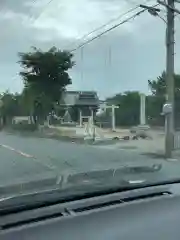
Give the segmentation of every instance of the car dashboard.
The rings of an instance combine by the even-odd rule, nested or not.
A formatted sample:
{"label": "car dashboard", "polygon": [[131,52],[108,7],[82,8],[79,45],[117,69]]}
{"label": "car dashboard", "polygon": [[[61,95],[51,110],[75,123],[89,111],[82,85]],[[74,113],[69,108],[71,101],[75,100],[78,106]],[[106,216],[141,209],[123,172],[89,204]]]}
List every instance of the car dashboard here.
{"label": "car dashboard", "polygon": [[32,209],[28,209],[18,212],[3,215],[0,219],[0,240],[16,240],[23,239],[30,240],[34,239],[43,240],[68,240],[73,239],[81,240],[85,239],[112,240],[122,239],[125,240],[135,239],[158,240],[169,240],[179,239],[180,233],[179,223],[180,221],[180,183],[142,188],[122,192],[118,192],[110,194],[71,201],[63,203],[59,203]]}

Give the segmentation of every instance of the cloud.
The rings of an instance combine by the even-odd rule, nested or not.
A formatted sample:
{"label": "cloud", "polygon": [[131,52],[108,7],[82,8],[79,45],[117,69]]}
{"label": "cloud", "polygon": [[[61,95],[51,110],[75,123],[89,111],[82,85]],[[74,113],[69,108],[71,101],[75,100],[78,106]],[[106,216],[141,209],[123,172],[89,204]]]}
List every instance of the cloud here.
{"label": "cloud", "polygon": [[112,4],[112,2],[108,1],[82,0],[63,0],[59,1],[55,0],[50,4],[48,6],[48,10],[43,10],[42,5],[38,4],[33,6],[36,10],[39,9],[39,15],[41,11],[43,11],[39,18],[33,23],[32,27],[33,27],[39,30],[47,30],[46,33],[47,35],[50,29],[56,31],[57,35],[62,38],[69,39],[78,39],[91,30],[98,26],[102,24],[111,18],[110,16],[117,16],[121,12],[125,11],[127,8],[127,2],[123,0],[121,4]]}
{"label": "cloud", "polygon": [[[14,1],[10,0],[1,0],[0,6],[1,10],[0,19],[1,36],[0,41],[0,70],[1,74],[0,83],[0,88],[5,90],[8,87],[15,91],[22,89],[22,82],[18,74],[20,68],[18,62],[18,52],[29,51],[32,45],[39,47],[43,49],[48,49],[54,45],[60,48],[68,47],[70,50],[83,41],[79,39],[85,34],[124,12],[137,5],[140,1],[136,0],[69,0],[54,0],[48,4],[49,0],[18,0]],[[158,76],[165,67],[165,24],[158,18],[153,17],[146,12],[129,22],[112,31],[87,45],[74,53],[74,58],[76,62],[76,66],[70,71],[73,83],[70,89],[90,89],[97,90],[102,97],[127,90],[139,90],[144,92],[148,92],[147,80]],[[178,43],[175,56],[176,66],[176,71],[179,71],[178,61],[180,60]],[[180,31],[176,27],[176,42],[180,41]],[[147,0],[141,1],[150,5],[157,1]],[[125,19],[133,13],[129,13],[121,19]],[[180,20],[177,16],[176,21],[178,25]],[[117,20],[111,26],[121,20]],[[161,14],[164,14],[165,9]]]}

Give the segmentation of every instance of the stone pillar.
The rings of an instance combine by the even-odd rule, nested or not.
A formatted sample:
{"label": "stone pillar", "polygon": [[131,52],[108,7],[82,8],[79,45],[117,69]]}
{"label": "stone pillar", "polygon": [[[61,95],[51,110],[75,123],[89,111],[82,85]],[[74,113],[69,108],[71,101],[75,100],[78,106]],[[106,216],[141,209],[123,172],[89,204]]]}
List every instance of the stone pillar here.
{"label": "stone pillar", "polygon": [[145,104],[146,98],[145,94],[141,93],[140,96],[140,125],[145,125],[146,123],[146,108]]}
{"label": "stone pillar", "polygon": [[83,124],[82,119],[82,111],[83,110],[79,109],[79,115],[80,127],[82,127],[82,122]]}
{"label": "stone pillar", "polygon": [[112,105],[112,131],[115,131],[115,124],[116,126],[115,121],[115,107],[116,106]]}
{"label": "stone pillar", "polygon": [[93,119],[94,116],[94,112],[92,108],[91,110],[91,116]]}

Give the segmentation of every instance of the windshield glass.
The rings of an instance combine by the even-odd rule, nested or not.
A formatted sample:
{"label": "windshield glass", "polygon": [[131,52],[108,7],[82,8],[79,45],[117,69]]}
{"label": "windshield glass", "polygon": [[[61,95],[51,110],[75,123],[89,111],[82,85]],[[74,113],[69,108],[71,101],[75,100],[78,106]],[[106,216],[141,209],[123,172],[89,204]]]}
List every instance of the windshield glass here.
{"label": "windshield glass", "polygon": [[[179,24],[179,15],[169,10],[164,5],[152,0],[110,0],[76,0],[70,1],[60,0],[39,0],[35,1],[25,0],[0,0],[1,14],[0,18],[1,36],[0,74],[1,72],[0,115],[0,197],[4,201],[6,197],[16,196],[58,189],[63,191],[64,197],[77,189],[84,191],[96,191],[100,187],[107,190],[116,187],[138,187],[158,184],[180,180],[180,103],[180,72],[176,65],[179,57],[178,44],[176,50],[174,38],[178,42],[179,30],[175,28],[175,23]],[[180,9],[180,4],[176,3],[175,7]]]}

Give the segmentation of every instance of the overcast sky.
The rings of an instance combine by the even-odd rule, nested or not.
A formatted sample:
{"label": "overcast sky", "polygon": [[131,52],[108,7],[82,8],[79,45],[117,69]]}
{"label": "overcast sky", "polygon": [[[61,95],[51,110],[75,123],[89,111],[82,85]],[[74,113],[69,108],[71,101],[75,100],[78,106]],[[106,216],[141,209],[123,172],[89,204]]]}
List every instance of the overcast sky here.
{"label": "overcast sky", "polygon": [[[20,68],[18,62],[18,52],[29,51],[31,46],[36,46],[46,50],[54,45],[61,49],[71,49],[84,41],[80,38],[85,34],[141,3],[145,2],[150,5],[154,5],[155,1],[151,0],[53,0],[48,4],[49,0],[0,0],[0,27],[1,31],[0,40],[0,92],[8,89],[13,92],[22,90],[22,81],[18,75]],[[165,23],[158,18],[153,17],[146,12],[129,22],[112,31],[75,52],[74,58],[76,65],[70,72],[72,79],[72,84],[69,89],[78,90],[96,90],[102,98],[121,92],[128,90],[137,90],[147,93],[148,89],[147,80],[156,78],[165,69]],[[175,53],[175,60],[176,72],[180,74],[180,45],[176,44]],[[176,17],[176,43],[180,42],[180,16]],[[134,14],[139,9],[131,13],[107,26],[109,27],[121,21]],[[161,16],[165,17],[165,9],[161,7],[162,11]],[[101,32],[102,30],[95,33],[95,35]],[[94,35],[89,36],[89,38],[93,37]]]}

